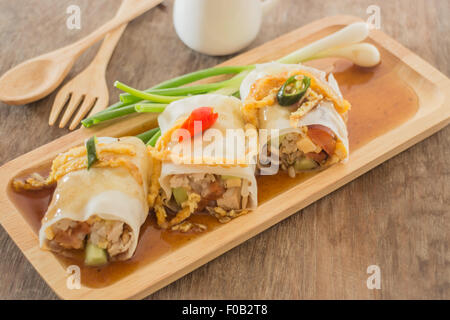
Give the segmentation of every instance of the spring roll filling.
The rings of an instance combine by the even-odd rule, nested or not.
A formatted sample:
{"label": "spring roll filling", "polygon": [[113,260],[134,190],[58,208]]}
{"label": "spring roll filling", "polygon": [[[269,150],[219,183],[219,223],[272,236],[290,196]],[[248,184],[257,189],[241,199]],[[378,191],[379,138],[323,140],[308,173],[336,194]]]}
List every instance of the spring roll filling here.
{"label": "spring roll filling", "polygon": [[67,250],[84,250],[88,241],[99,248],[106,250],[111,260],[119,259],[121,254],[126,252],[131,246],[133,235],[129,226],[123,222],[115,220],[106,220],[94,215],[88,221],[75,221],[68,219],[62,219],[57,222],[45,230],[47,241],[47,245],[50,250],[61,253]]}
{"label": "spring roll filling", "polygon": [[[248,193],[243,186],[247,181],[237,177],[216,175],[214,174],[197,173],[195,174],[188,174],[172,175],[169,180],[170,186],[172,189],[172,195],[173,199],[176,195],[175,191],[184,190],[186,194],[193,193],[200,195],[195,212],[199,212],[204,211],[207,207],[212,208],[219,207],[225,210],[237,210],[244,209],[248,201]],[[181,202],[176,200],[175,198],[176,202]]]}
{"label": "spring roll filling", "polygon": [[301,132],[291,132],[284,135],[280,136],[278,149],[279,163],[281,170],[288,172],[289,176],[295,177],[296,173],[319,169],[329,166],[341,160],[345,159],[346,155],[345,147],[332,131],[325,127],[320,125],[312,125],[301,128]]}
{"label": "spring roll filling", "polygon": [[[345,159],[347,154],[346,148],[333,131],[323,125],[309,125],[301,127],[297,130],[280,136],[278,152],[280,169],[289,173],[289,177],[295,177],[296,173],[324,168]],[[345,109],[345,112],[340,114],[343,120],[346,116],[347,107],[339,109],[338,104],[348,105],[347,101],[338,99],[332,91],[318,80],[314,80],[315,85],[308,88],[305,95],[295,104],[285,107],[277,106],[277,94],[287,78],[286,72],[275,76],[269,75],[259,79],[253,84],[245,101],[243,111],[246,120],[261,126],[264,119],[264,108],[288,108],[290,114],[289,119],[290,127],[296,130],[299,126],[299,122],[303,117],[321,104],[332,104],[341,111]],[[300,71],[294,71],[288,75],[296,74],[298,79],[304,78]],[[263,112],[256,112],[259,108]],[[267,152],[270,157],[270,151]]]}
{"label": "spring roll filling", "polygon": [[[158,224],[161,228],[184,232],[193,231],[202,232],[208,228],[204,225],[192,222],[187,219],[194,213],[207,212],[217,218],[219,222],[225,223],[236,217],[248,213],[247,206],[249,203],[249,198],[250,194],[248,181],[238,177],[205,173],[195,173],[191,174],[177,174],[169,176],[169,185],[172,191],[170,198],[167,198],[165,192],[161,189],[155,201],[154,207]],[[167,209],[176,215],[168,219]]]}

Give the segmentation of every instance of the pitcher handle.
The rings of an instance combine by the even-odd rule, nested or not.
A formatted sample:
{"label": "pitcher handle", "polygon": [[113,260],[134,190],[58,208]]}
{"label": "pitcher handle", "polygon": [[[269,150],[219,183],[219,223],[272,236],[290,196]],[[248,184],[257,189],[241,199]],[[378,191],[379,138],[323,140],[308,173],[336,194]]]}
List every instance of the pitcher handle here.
{"label": "pitcher handle", "polygon": [[265,15],[270,12],[272,8],[273,8],[278,1],[279,0],[260,0],[262,5],[263,13],[263,15]]}

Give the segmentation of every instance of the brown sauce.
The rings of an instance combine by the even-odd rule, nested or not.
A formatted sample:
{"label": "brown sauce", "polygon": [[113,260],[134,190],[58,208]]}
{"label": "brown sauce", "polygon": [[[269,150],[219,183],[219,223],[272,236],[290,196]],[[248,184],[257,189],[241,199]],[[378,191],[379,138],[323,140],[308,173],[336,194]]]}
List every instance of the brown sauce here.
{"label": "brown sauce", "polygon": [[[143,264],[146,264],[176,249],[192,239],[201,236],[201,233],[189,232],[185,233],[163,230],[157,227],[155,216],[151,213],[141,228],[138,245],[136,250],[132,258],[126,261],[119,261],[113,262],[101,267],[92,267],[84,266],[82,253],[74,258],[67,258],[59,255],[58,258],[64,267],[75,264],[79,266],[81,270],[81,282],[87,286],[97,288],[109,285],[129,274],[134,270]],[[49,204],[55,188],[53,188],[37,191],[24,191],[16,192],[11,189],[9,196],[12,201],[23,215],[37,236],[41,225],[41,220],[44,216]],[[212,231],[220,225],[216,218],[206,214],[196,214],[190,218],[190,221],[207,225],[208,231]]]}
{"label": "brown sauce", "polygon": [[350,153],[374,139],[400,125],[415,115],[419,107],[418,98],[413,89],[397,76],[394,69],[393,61],[386,60],[374,68],[364,68],[356,66],[347,60],[324,59],[307,63],[312,66],[333,73],[339,85],[344,98],[350,102],[352,107],[348,115],[347,127],[349,135]]}
{"label": "brown sauce", "polygon": [[[94,288],[103,287],[113,283],[131,273],[142,265],[148,264],[160,257],[175,250],[187,242],[202,235],[202,233],[189,232],[185,233],[163,230],[157,227],[156,220],[153,214],[150,214],[146,221],[141,228],[138,245],[132,258],[125,261],[118,261],[110,263],[102,267],[97,268],[84,266],[81,259],[76,260],[62,257],[60,259],[65,267],[75,263],[81,268],[81,282],[86,285]],[[205,224],[210,232],[221,224],[213,217],[206,214],[198,214],[191,217],[189,221]]]}
{"label": "brown sauce", "polygon": [[[396,75],[392,65],[384,62],[375,68],[367,69],[357,67],[346,61],[325,59],[309,64],[315,67],[334,73],[345,98],[351,102],[352,108],[349,114],[348,126],[350,145],[350,151],[355,150],[368,142],[405,122],[418,111],[418,99],[413,90]],[[81,267],[81,280],[84,285],[95,288],[107,286],[126,276],[141,266],[149,263],[175,250],[187,242],[195,238],[201,237],[202,234],[165,231],[157,228],[153,214],[149,216],[141,229],[139,242],[135,254],[130,260],[121,262],[114,262],[100,268],[85,267],[80,259],[59,258],[64,267],[74,263]],[[45,213],[53,192],[53,188],[35,192],[19,192],[9,191],[10,198],[37,234],[40,227],[40,221]],[[257,178],[259,203],[262,203],[271,199],[316,174],[308,173],[300,175],[293,179],[288,177],[284,172],[273,176],[261,176]],[[192,217],[192,221],[207,225],[209,232],[221,226],[213,216],[199,214]]]}

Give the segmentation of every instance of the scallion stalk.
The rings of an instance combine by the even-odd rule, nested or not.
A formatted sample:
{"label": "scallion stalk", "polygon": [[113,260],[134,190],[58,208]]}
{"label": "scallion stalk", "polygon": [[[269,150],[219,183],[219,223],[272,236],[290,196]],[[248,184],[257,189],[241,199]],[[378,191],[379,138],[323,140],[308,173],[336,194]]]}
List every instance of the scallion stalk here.
{"label": "scallion stalk", "polygon": [[359,22],[348,25],[338,31],[320,39],[291,53],[277,61],[281,63],[296,64],[308,60],[312,57],[322,52],[331,48],[341,47],[354,44],[364,40],[368,36],[369,32],[367,24],[363,22]]}
{"label": "scallion stalk", "polygon": [[[254,64],[249,66],[231,66],[215,67],[201,70],[186,74],[163,82],[149,89],[144,92],[159,89],[163,89],[174,88],[207,78],[220,75],[229,74],[236,74],[246,70],[250,70],[254,68]],[[95,114],[87,118],[82,121],[83,126],[90,127],[101,122],[124,116],[128,114],[136,112],[135,108],[131,105],[146,99],[134,98],[131,94],[126,93],[120,96],[125,102],[120,101],[110,106],[106,109]],[[130,106],[130,108],[126,107]]]}
{"label": "scallion stalk", "polygon": [[[144,100],[164,104],[196,94],[213,93],[228,95],[239,96],[240,85],[248,73],[255,68],[255,64],[247,66],[228,66],[211,68],[197,71],[165,81],[149,89],[143,91],[135,89],[116,81],[116,87],[126,92],[120,96],[121,101],[94,115],[82,121],[83,125],[86,127],[133,112],[159,112],[153,107],[143,107],[143,103],[137,106],[133,104]],[[366,38],[369,32],[366,23],[354,23],[328,36],[318,40],[278,60],[281,63],[291,63],[295,64],[304,62],[314,58],[321,58],[329,56],[341,56],[351,60],[358,65],[371,66],[379,62],[379,53],[375,47],[367,44],[357,44]],[[181,87],[199,80],[223,74],[236,74],[233,78],[221,82]],[[352,59],[352,55],[357,48],[359,53],[365,53],[364,58]]]}
{"label": "scallion stalk", "polygon": [[[146,93],[158,95],[163,96],[170,96],[193,95],[207,93],[216,90],[232,85],[235,81],[232,79],[214,83],[196,85],[185,87],[174,88],[160,89],[154,89],[145,91]],[[120,94],[121,101],[125,103],[129,102],[133,103],[141,101],[141,99],[137,97],[131,95],[127,93]]]}
{"label": "scallion stalk", "polygon": [[96,150],[97,139],[96,136],[93,136],[86,141],[87,157],[87,169],[89,170],[94,163],[98,161],[98,158]]}
{"label": "scallion stalk", "polygon": [[135,106],[133,105],[129,105],[127,106],[126,106],[110,110],[105,110],[101,112],[97,113],[92,116],[81,121],[84,127],[90,127],[104,121],[110,120],[124,116],[136,112],[135,110]]}
{"label": "scallion stalk", "polygon": [[159,103],[168,103],[184,98],[184,96],[162,96],[145,92],[140,90],[135,89],[118,81],[117,80],[114,84],[115,87],[132,95],[143,100],[146,100]]}
{"label": "scallion stalk", "polygon": [[[231,74],[237,74],[243,71],[247,70],[251,70],[256,66],[252,65],[246,66],[228,66],[208,68],[183,75],[163,82],[159,84],[144,91],[145,92],[151,92],[158,89],[178,88],[179,87],[185,85],[207,78],[220,75]],[[131,95],[127,93],[121,95],[121,99],[129,104],[135,103],[141,101],[141,99],[136,99]],[[119,102],[107,108],[117,108],[121,104],[126,103],[124,102]]]}
{"label": "scallion stalk", "polygon": [[141,113],[145,112],[150,113],[162,113],[167,105],[163,104],[147,103],[139,103],[134,105],[135,109],[135,111]]}
{"label": "scallion stalk", "polygon": [[149,145],[153,147],[155,146],[157,141],[161,135],[161,132],[159,128],[158,129],[158,130],[153,136],[147,143],[147,145]]}
{"label": "scallion stalk", "polygon": [[136,137],[140,139],[145,143],[143,144],[147,144],[150,139],[159,131],[159,128],[157,127],[152,129],[151,129],[147,131],[137,135]]}
{"label": "scallion stalk", "polygon": [[184,85],[200,80],[211,77],[219,75],[228,74],[237,74],[243,71],[248,70],[254,69],[255,65],[249,65],[245,66],[231,66],[215,67],[201,70],[190,73],[161,83],[152,89],[158,89],[178,87]]}
{"label": "scallion stalk", "polygon": [[227,95],[233,95],[239,92],[241,84],[245,77],[248,75],[249,71],[244,71],[239,74],[228,80],[229,84],[225,87],[219,89],[213,92],[213,93]]}

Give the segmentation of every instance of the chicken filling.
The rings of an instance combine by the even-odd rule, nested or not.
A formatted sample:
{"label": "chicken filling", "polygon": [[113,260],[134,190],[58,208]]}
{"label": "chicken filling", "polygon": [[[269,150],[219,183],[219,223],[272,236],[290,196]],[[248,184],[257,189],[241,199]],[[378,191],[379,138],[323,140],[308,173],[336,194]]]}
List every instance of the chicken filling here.
{"label": "chicken filling", "polygon": [[59,252],[63,252],[67,250],[86,250],[86,255],[88,245],[92,246],[108,255],[110,260],[120,260],[120,256],[130,248],[133,235],[129,226],[123,222],[115,220],[105,220],[98,217],[92,217],[86,221],[75,221],[68,219],[62,219],[46,229],[46,234],[48,247],[53,251]]}
{"label": "chicken filling", "polygon": [[279,164],[282,170],[288,172],[289,176],[295,177],[296,173],[313,170],[333,164],[341,159],[345,158],[345,152],[341,151],[343,147],[342,144],[331,130],[324,126],[320,125],[310,125],[302,129],[302,132],[291,132],[280,137],[278,153],[279,153]]}
{"label": "chicken filling", "polygon": [[180,208],[189,199],[188,195],[194,193],[200,196],[197,202],[196,212],[201,212],[206,209],[219,207],[225,210],[238,210],[247,208],[249,193],[247,180],[232,176],[199,173],[194,174],[183,174],[171,176],[169,182],[172,189],[172,198]]}

